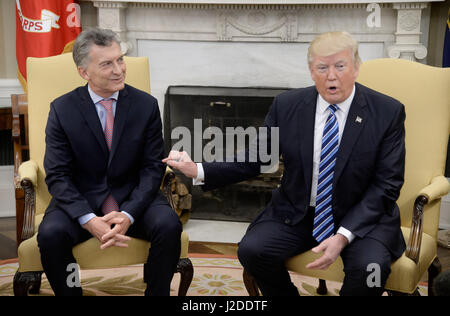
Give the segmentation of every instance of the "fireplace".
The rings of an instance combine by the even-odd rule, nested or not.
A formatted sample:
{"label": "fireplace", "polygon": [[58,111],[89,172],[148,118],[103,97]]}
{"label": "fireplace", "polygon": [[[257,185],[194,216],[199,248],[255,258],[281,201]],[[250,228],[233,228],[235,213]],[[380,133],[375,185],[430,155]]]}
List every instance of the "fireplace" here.
{"label": "fireplace", "polygon": [[[214,150],[215,158],[223,157],[222,162],[226,160],[224,156],[218,155],[218,151],[225,154],[229,148],[225,148],[227,144],[227,128],[240,128],[244,129],[263,126],[264,119],[272,103],[273,97],[289,89],[286,88],[247,87],[243,88],[192,86],[169,86],[166,93],[164,108],[164,127],[165,149],[167,153],[181,141],[173,131],[180,129],[187,131],[190,136],[187,145],[177,149],[187,150],[195,162],[205,161],[212,157],[205,157],[194,152],[195,142],[201,142],[201,149],[205,148],[212,139],[201,137],[208,128],[217,128],[223,132],[223,148]],[[271,192],[279,184],[283,167],[281,163],[279,169],[273,173],[265,173],[253,179],[204,193],[199,186],[193,186],[191,180],[178,173],[176,174],[188,188],[192,195],[192,206],[190,218],[199,219],[239,221],[250,222],[266,204],[271,196]],[[238,142],[234,143],[232,150],[234,153],[248,146],[251,137],[246,137],[244,142],[238,146]]]}

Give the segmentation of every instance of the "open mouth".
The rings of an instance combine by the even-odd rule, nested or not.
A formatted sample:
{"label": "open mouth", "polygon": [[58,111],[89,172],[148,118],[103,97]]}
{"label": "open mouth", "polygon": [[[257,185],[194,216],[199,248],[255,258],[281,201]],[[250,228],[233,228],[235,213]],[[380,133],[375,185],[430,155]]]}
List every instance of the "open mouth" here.
{"label": "open mouth", "polygon": [[327,91],[330,93],[335,93],[337,91],[337,87],[333,86],[331,86],[327,88]]}

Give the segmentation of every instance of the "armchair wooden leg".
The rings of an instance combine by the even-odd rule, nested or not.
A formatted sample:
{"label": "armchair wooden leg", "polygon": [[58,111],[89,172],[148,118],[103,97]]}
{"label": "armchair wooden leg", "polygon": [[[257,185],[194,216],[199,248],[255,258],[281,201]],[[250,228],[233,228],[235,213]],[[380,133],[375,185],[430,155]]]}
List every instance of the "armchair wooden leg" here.
{"label": "armchair wooden leg", "polygon": [[191,260],[188,258],[181,258],[178,263],[176,272],[180,272],[180,281],[178,293],[178,296],[186,296],[188,290],[193,278],[193,266]]}
{"label": "armchair wooden leg", "polygon": [[[180,273],[180,282],[178,292],[178,296],[186,296],[188,290],[193,278],[193,266],[191,260],[188,258],[180,258],[177,264],[176,271],[175,269],[174,273]],[[148,274],[147,263],[145,263],[143,267],[144,271],[144,282],[149,279],[147,275]]]}
{"label": "armchair wooden leg", "polygon": [[435,277],[442,271],[442,267],[440,262],[437,257],[436,257],[428,269],[428,296],[434,296],[435,294],[433,289],[433,285]]}
{"label": "armchair wooden leg", "polygon": [[246,289],[249,294],[249,296],[259,296],[259,290],[257,285],[255,281],[251,275],[244,269],[243,274],[243,279]]}
{"label": "armchair wooden leg", "polygon": [[40,290],[41,284],[42,271],[33,271],[29,272],[16,272],[13,283],[14,296],[28,296],[28,293],[34,294],[38,294]]}
{"label": "armchair wooden leg", "polygon": [[317,294],[322,295],[326,295],[328,292],[326,284],[326,281],[322,279],[319,279],[319,285],[317,289],[316,290]]}

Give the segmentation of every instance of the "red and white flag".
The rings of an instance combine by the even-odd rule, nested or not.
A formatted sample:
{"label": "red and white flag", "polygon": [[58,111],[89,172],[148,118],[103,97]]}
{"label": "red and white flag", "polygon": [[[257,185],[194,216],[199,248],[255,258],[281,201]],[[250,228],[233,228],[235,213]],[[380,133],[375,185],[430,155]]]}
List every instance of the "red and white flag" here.
{"label": "red and white flag", "polygon": [[73,42],[81,31],[80,11],[80,7],[76,0],[16,0],[16,55],[18,67],[18,78],[26,92],[26,61],[27,57],[45,57],[58,55],[72,50]]}

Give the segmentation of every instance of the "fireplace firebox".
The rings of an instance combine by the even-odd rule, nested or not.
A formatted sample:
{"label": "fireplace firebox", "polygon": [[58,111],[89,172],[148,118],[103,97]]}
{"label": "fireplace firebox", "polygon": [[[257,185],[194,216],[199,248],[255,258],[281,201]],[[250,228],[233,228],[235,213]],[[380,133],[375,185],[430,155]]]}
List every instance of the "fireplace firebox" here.
{"label": "fireplace firebox", "polygon": [[[209,128],[217,128],[223,132],[223,145],[222,152],[226,153],[226,134],[227,128],[257,128],[263,125],[264,119],[276,95],[288,90],[287,88],[247,87],[243,88],[225,87],[181,86],[170,86],[167,90],[165,97],[164,114],[164,127],[165,149],[167,154],[179,141],[178,137],[172,139],[173,131],[177,129],[188,131],[190,136],[189,148],[189,152],[194,161],[201,162],[203,157],[199,157],[192,152],[195,146],[194,141],[201,139],[201,148],[205,148],[212,139],[202,139],[203,132]],[[190,218],[201,219],[250,222],[266,204],[271,196],[271,192],[279,184],[283,166],[281,162],[279,169],[273,173],[265,173],[255,178],[239,183],[207,192],[203,192],[199,186],[193,186],[191,180],[176,171],[177,175],[188,188],[192,195],[192,206]],[[242,145],[247,147],[251,137],[247,137]],[[236,141],[234,152],[243,148],[238,148]]]}

